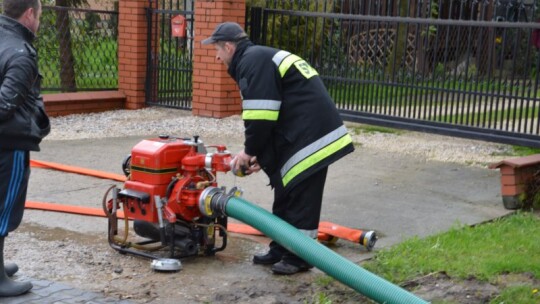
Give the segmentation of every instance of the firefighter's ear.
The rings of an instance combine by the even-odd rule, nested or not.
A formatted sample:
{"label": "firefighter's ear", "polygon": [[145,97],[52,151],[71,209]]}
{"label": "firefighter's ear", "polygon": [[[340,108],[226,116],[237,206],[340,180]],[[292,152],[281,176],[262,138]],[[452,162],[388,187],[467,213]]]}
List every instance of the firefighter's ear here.
{"label": "firefighter's ear", "polygon": [[234,43],[230,42],[226,42],[225,45],[225,50],[229,53],[234,53],[235,49],[236,49],[236,45]]}

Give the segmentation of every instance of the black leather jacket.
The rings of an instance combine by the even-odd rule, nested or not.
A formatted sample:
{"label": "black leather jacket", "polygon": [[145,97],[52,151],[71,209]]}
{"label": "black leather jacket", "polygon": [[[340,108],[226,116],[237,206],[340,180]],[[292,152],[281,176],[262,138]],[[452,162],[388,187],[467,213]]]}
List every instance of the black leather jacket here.
{"label": "black leather jacket", "polygon": [[37,60],[37,54],[32,44],[35,35],[27,28],[12,18],[1,15],[0,20],[0,140],[0,149],[39,151],[39,145],[41,141],[50,131],[49,119],[44,109],[43,99],[40,94],[41,76],[38,71]]}

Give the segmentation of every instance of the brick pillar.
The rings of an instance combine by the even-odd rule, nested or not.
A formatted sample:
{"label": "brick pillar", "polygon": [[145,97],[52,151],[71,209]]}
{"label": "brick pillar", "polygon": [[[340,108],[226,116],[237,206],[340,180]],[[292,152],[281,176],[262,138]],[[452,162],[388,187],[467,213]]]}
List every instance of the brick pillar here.
{"label": "brick pillar", "polygon": [[243,27],[245,20],[245,0],[231,0],[227,1],[219,0],[197,0],[195,3],[195,23],[193,67],[193,89],[192,114],[198,116],[221,118],[241,113],[241,101],[238,87],[232,78],[229,76],[223,63],[217,61],[215,57],[215,50],[213,45],[208,46],[200,44],[202,40],[210,36],[216,26],[220,23],[228,21],[238,22]]}
{"label": "brick pillar", "polygon": [[119,58],[118,69],[119,81],[118,85],[119,91],[124,93],[126,97],[126,109],[139,109],[145,107],[145,82],[147,58],[147,21],[145,8],[148,4],[148,0],[119,0],[119,7],[118,42],[118,53]]}
{"label": "brick pillar", "polygon": [[534,181],[535,175],[540,169],[540,154],[536,154],[527,156],[502,160],[500,162],[488,165],[490,169],[500,169],[501,181],[501,192],[503,200],[503,203],[506,209],[520,209],[523,205],[523,196],[529,184]]}

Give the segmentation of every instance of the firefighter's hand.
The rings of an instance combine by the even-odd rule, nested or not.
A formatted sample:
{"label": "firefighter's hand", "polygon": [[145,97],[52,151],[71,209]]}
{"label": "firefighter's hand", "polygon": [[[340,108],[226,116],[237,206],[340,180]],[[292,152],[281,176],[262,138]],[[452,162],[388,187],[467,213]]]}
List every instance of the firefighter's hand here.
{"label": "firefighter's hand", "polygon": [[262,169],[257,161],[257,160],[256,156],[255,156],[251,158],[248,169],[249,174],[258,172]]}
{"label": "firefighter's hand", "polygon": [[260,171],[260,166],[257,161],[256,157],[246,154],[243,149],[234,157],[235,161],[234,162],[234,169],[235,171],[242,170],[243,173],[244,171],[246,176],[252,173]]}

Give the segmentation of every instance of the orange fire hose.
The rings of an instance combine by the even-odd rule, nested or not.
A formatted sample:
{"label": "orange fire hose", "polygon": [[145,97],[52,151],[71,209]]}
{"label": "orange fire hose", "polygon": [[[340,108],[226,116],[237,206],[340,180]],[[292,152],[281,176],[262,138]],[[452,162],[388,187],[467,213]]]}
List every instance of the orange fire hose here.
{"label": "orange fire hose", "polygon": [[[258,230],[248,225],[236,223],[228,223],[227,226],[227,231],[241,234],[259,236],[264,236],[264,234]],[[332,243],[336,242],[338,238],[329,234],[320,231],[321,226],[319,226],[318,238],[316,238],[320,241],[329,242],[327,243]],[[354,242],[354,241],[349,239],[349,240]]]}
{"label": "orange fire hose", "polygon": [[[26,209],[59,212],[89,216],[106,217],[105,212],[100,208],[86,207],[82,206],[59,204],[44,202],[30,201],[26,201],[25,206]],[[318,241],[335,242],[338,238],[361,244],[361,239],[362,231],[342,226],[329,222],[320,222],[319,226]],[[249,235],[264,236],[264,234],[249,225],[237,223],[227,223],[227,231],[242,234]],[[119,210],[117,212],[117,217],[123,219],[124,215],[123,211]]]}
{"label": "orange fire hose", "polygon": [[248,225],[237,223],[227,223],[227,231],[235,233],[250,235],[260,236],[264,236],[264,234],[258,230]]}
{"label": "orange fire hose", "polygon": [[329,222],[320,222],[318,227],[319,231],[319,234],[329,235],[330,236],[350,241],[354,243],[358,243],[364,246],[367,246],[367,239],[365,239],[365,231],[354,229],[336,224]]}
{"label": "orange fire hose", "polygon": [[[363,231],[361,230],[346,227],[329,222],[320,222],[318,229],[318,241],[335,242],[338,238],[350,241],[354,243],[358,243],[364,245],[362,240],[363,236]],[[243,234],[249,235],[264,236],[264,234],[249,225],[233,223],[227,223],[227,231]]]}
{"label": "orange fire hose", "polygon": [[126,178],[124,175],[111,173],[90,169],[80,167],[65,165],[57,163],[44,161],[30,160],[31,167],[50,169],[54,169],[56,170],[79,174],[101,178],[106,179],[114,180],[122,182],[126,182]]}
{"label": "orange fire hose", "polygon": [[[365,246],[363,238],[363,231],[342,226],[329,222],[320,222],[318,229],[318,240],[331,243],[336,242],[338,238],[350,241],[354,243],[358,243]],[[30,160],[31,167],[57,170],[72,173],[119,181],[123,182],[126,181],[126,176],[122,175],[85,168],[44,161]],[[96,208],[80,206],[59,204],[43,202],[30,201],[26,201],[25,206],[26,209],[31,209],[47,211],[51,211],[91,216],[107,217],[102,208]],[[234,223],[228,223],[227,230],[230,232],[249,235],[258,235],[263,236],[264,234],[249,225]],[[118,209],[117,214],[118,218],[124,218],[124,212]]]}
{"label": "orange fire hose", "polygon": [[[105,212],[100,208],[96,208],[80,206],[59,204],[43,202],[29,201],[25,201],[25,209],[30,209],[46,211],[51,211],[89,216],[106,217]],[[124,215],[123,211],[119,210],[117,212],[117,217],[123,219]]]}

